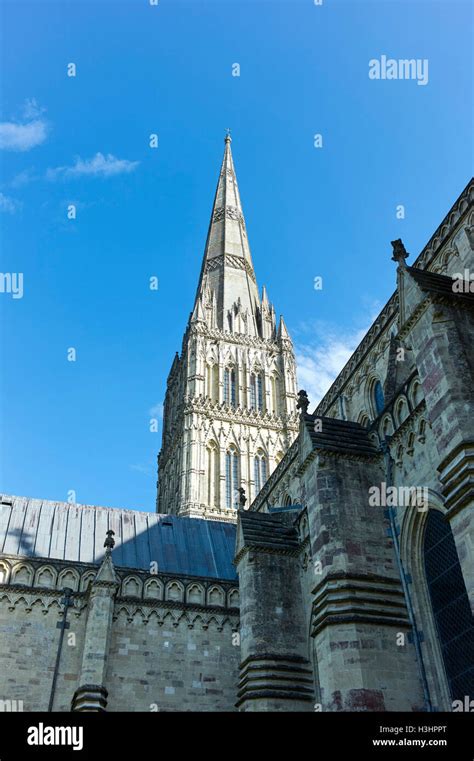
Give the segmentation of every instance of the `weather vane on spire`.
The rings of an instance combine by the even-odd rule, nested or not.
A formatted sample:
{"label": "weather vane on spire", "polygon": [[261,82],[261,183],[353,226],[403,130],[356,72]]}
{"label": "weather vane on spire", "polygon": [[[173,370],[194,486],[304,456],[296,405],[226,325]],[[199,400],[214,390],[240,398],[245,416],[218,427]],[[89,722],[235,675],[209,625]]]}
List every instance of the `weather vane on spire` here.
{"label": "weather vane on spire", "polygon": [[231,130],[230,128],[226,128],[226,133],[225,142],[230,142],[231,140]]}

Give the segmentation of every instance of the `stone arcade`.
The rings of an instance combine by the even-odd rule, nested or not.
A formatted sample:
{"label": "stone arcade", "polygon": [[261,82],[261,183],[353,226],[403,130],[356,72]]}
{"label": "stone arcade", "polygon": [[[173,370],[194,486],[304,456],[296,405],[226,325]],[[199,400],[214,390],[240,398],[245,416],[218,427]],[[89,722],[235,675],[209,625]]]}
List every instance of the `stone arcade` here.
{"label": "stone arcade", "polygon": [[[25,711],[151,711],[387,711],[463,710],[474,698],[472,609],[474,605],[473,523],[474,473],[474,294],[467,289],[453,290],[452,274],[474,271],[474,181],[469,183],[411,267],[402,241],[393,241],[397,288],[313,414],[305,392],[296,393],[293,346],[282,319],[278,325],[265,291],[259,296],[227,137],[195,304],[168,379],[156,514],[2,495],[0,502],[0,705],[23,705]],[[383,484],[389,489],[426,489],[423,505],[369,505],[370,488]],[[239,509],[244,488],[249,510]]]}

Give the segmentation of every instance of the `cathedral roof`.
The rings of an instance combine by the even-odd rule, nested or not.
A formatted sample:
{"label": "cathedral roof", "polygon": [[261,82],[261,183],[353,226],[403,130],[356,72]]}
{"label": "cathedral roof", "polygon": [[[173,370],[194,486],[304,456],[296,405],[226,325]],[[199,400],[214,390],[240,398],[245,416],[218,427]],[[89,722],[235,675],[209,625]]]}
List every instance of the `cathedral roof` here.
{"label": "cathedral roof", "polygon": [[320,416],[313,414],[304,414],[304,423],[310,436],[313,449],[317,450],[321,449],[340,453],[353,454],[365,456],[378,456],[379,452],[373,442],[369,437],[367,429],[360,424],[355,422]]}
{"label": "cathedral roof", "polygon": [[419,287],[424,291],[442,297],[454,300],[459,298],[469,301],[474,301],[474,293],[469,290],[471,283],[469,280],[463,280],[464,273],[458,273],[462,276],[458,279],[465,288],[457,291],[453,288],[455,278],[443,275],[426,270],[421,270],[414,267],[407,267],[406,269],[415,280]]}
{"label": "cathedral roof", "polygon": [[288,525],[284,515],[278,514],[270,514],[251,511],[240,512],[240,523],[242,528],[243,538],[246,545],[281,552],[285,551],[290,552],[299,548],[299,540],[296,528],[292,525]]}
{"label": "cathedral roof", "polygon": [[158,573],[165,573],[233,580],[237,578],[232,560],[234,555],[236,526],[225,522],[181,517],[123,509],[107,508],[3,495],[0,501],[0,553],[30,557],[99,564],[105,556],[104,539],[108,529],[115,531],[115,545],[112,554],[114,566],[149,571],[151,562],[158,563]]}

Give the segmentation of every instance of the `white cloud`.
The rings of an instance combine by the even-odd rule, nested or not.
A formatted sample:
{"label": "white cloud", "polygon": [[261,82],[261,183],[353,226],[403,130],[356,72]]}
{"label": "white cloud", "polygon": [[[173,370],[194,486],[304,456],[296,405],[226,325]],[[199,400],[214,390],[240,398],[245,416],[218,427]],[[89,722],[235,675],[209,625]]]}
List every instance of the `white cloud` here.
{"label": "white cloud", "polygon": [[7,196],[0,192],[0,211],[2,212],[13,213],[17,211],[21,206],[20,202]]}
{"label": "white cloud", "polygon": [[304,326],[300,332],[306,334],[311,331],[311,338],[300,340],[295,340],[295,353],[299,389],[305,389],[310,400],[309,411],[313,411],[316,406],[323,397],[358,345],[361,341],[378,313],[378,309],[366,326],[358,330],[341,331],[337,326],[322,321],[314,324],[311,328]]}
{"label": "white cloud", "polygon": [[0,148],[13,151],[27,151],[44,142],[47,136],[48,130],[48,124],[41,116],[45,109],[39,107],[34,99],[30,99],[25,101],[22,111],[23,115],[23,121],[14,120],[0,123]]}
{"label": "white cloud", "polygon": [[42,120],[36,120],[26,124],[20,124],[12,122],[6,122],[0,123],[0,148],[13,151],[27,151],[40,144],[46,139],[47,131],[46,123]]}
{"label": "white cloud", "polygon": [[76,157],[74,165],[69,167],[65,166],[47,170],[47,179],[54,179],[61,177],[95,176],[108,177],[134,171],[140,162],[123,159],[119,159],[110,154],[104,155],[98,151],[92,159],[84,160],[80,157]]}

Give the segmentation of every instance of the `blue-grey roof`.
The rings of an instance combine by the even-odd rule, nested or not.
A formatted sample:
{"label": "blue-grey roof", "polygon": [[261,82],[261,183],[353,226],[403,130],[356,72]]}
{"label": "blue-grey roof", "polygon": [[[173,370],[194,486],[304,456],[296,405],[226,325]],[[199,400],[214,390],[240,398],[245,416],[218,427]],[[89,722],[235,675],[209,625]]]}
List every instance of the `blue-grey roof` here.
{"label": "blue-grey roof", "polygon": [[155,561],[158,565],[158,573],[182,574],[232,580],[237,578],[233,563],[236,529],[235,525],[218,521],[179,517],[122,509],[107,508],[3,495],[0,499],[0,553],[77,562],[100,563],[104,556],[104,543],[107,529],[113,529],[116,544],[112,556],[115,566],[150,571],[150,562]]}

